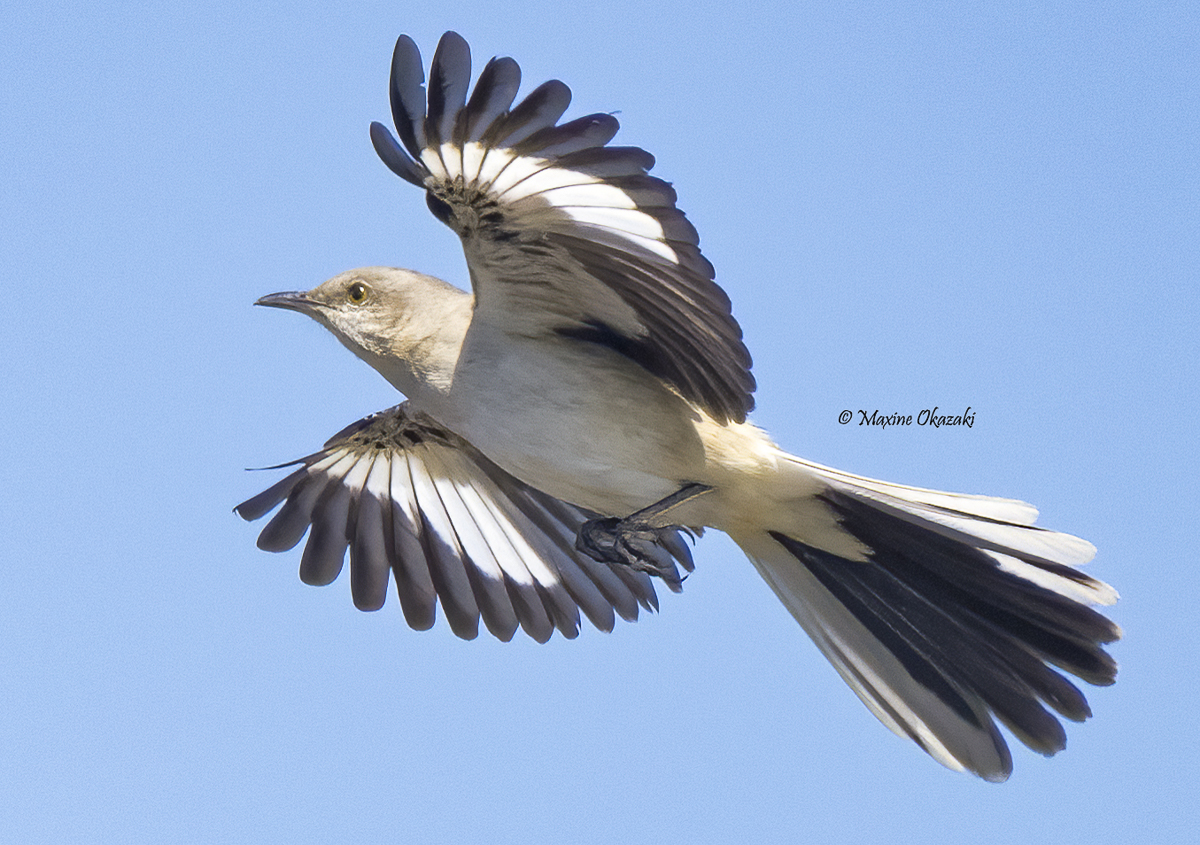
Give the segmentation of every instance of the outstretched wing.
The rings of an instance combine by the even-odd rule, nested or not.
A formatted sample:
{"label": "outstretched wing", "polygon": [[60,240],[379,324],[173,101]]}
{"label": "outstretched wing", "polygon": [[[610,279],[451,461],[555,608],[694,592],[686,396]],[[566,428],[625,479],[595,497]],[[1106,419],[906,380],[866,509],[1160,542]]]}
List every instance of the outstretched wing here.
{"label": "outstretched wing", "polygon": [[[480,617],[491,634],[507,642],[519,626],[540,643],[549,639],[555,627],[569,639],[578,635],[581,610],[599,630],[612,630],[615,614],[633,622],[640,608],[657,609],[657,596],[648,574],[597,562],[575,549],[578,528],[595,515],[539,492],[508,475],[471,446],[427,416],[410,411],[406,403],[362,419],[335,435],[322,450],[297,462],[302,466],[272,487],[234,508],[243,519],[254,521],[284,503],[259,536],[258,547],[275,552],[290,550],[309,532],[300,567],[303,582],[323,586],[338,578],[349,547],[351,590],[357,608],[374,611],[384,604],[391,571],[408,625],[421,631],[433,626],[438,600],[454,633],[467,640],[477,636]],[[690,571],[692,563],[685,542],[677,535],[666,543],[665,561],[673,558]],[[677,590],[678,576],[668,585]]]}
{"label": "outstretched wing", "polygon": [[570,101],[570,88],[555,79],[539,86],[514,107],[521,71],[511,58],[494,58],[484,67],[468,100],[471,62],[468,44],[454,32],[443,35],[432,62],[427,96],[421,56],[412,39],[401,35],[394,52],[390,90],[392,110],[400,144],[381,123],[371,124],[372,142],[383,161],[397,175],[426,190],[429,209],[462,238],[476,296],[476,317],[524,335],[556,335],[609,346],[661,378],[716,419],[742,421],[753,407],[751,361],[726,295],[714,281],[713,266],[700,254],[697,232],[675,205],[676,194],[669,184],[648,174],[655,158],[640,148],[607,146],[619,127],[611,114],[595,114],[558,124]]}

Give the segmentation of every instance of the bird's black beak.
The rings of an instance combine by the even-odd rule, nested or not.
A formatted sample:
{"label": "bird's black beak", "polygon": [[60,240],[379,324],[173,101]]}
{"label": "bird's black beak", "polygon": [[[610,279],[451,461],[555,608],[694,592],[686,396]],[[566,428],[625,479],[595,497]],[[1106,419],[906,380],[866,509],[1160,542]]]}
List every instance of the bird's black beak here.
{"label": "bird's black beak", "polygon": [[255,305],[288,309],[311,315],[318,303],[303,292],[292,291],[275,293],[264,296],[255,301]]}

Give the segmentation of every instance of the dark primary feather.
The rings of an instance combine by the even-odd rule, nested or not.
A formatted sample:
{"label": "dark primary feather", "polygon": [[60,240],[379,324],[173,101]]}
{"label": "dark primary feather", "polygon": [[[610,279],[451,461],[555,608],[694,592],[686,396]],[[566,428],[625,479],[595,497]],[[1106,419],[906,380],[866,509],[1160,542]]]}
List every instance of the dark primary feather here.
{"label": "dark primary feather", "polygon": [[370,135],[374,148],[381,159],[391,171],[410,183],[423,188],[426,171],[404,152],[394,138],[380,122],[372,122],[370,126]]}
{"label": "dark primary feather", "polygon": [[390,530],[390,513],[382,501],[372,498],[360,503],[351,554],[351,589],[353,602],[358,609],[366,611],[378,610],[385,604],[390,570],[385,531]]}
{"label": "dark primary feather", "polygon": [[498,57],[490,60],[481,73],[474,90],[463,114],[463,135],[454,139],[459,143],[478,141],[488,127],[509,110],[519,89],[521,77],[519,65],[509,57]]}
{"label": "dark primary feather", "polygon": [[300,570],[300,578],[304,583],[315,586],[323,586],[333,582],[340,573],[350,538],[350,493],[347,487],[337,483],[328,485],[316,503],[309,540],[302,555]]}
{"label": "dark primary feather", "polygon": [[[581,611],[599,630],[612,630],[615,615],[635,621],[641,608],[657,609],[657,598],[649,575],[594,561],[574,548],[579,528],[592,515],[518,482],[448,430],[401,405],[348,425],[319,452],[300,461],[301,467],[234,510],[246,520],[260,519],[282,502],[282,506],[260,534],[259,547],[271,552],[293,548],[309,531],[300,567],[301,580],[319,586],[336,580],[350,552],[351,595],[359,610],[378,610],[385,602],[389,572],[394,579],[405,619],[416,630],[432,627],[439,602],[454,634],[467,639],[477,637],[480,621],[500,640],[510,640],[518,627],[541,643],[557,630],[569,639],[578,635]],[[666,538],[661,554],[691,570],[691,559],[685,542],[677,536]]]}
{"label": "dark primary feather", "polygon": [[521,155],[538,155],[542,157],[558,157],[596,147],[602,147],[615,136],[619,129],[619,122],[610,114],[593,114],[556,126],[548,126],[535,132],[513,147]]}
{"label": "dark primary feather", "polygon": [[570,89],[563,83],[557,80],[550,80],[538,86],[507,114],[498,119],[486,130],[482,140],[485,145],[503,149],[515,148],[523,141],[538,132],[553,126],[569,106],[571,99]]}
{"label": "dark primary feather", "polygon": [[419,49],[410,37],[403,35],[398,38],[394,52],[390,75],[389,96],[395,125],[401,141],[412,156],[419,161],[422,149],[427,145],[424,128],[425,108],[424,71]]}
{"label": "dark primary feather", "polygon": [[[637,147],[607,147],[620,126],[615,116],[599,113],[558,124],[571,100],[570,88],[558,80],[545,81],[514,105],[521,71],[512,59],[498,58],[487,63],[468,99],[470,56],[465,40],[449,32],[440,41],[431,66],[428,95],[422,103],[424,75],[415,45],[407,36],[398,40],[393,60],[390,98],[401,144],[379,122],[371,125],[371,140],[381,159],[397,176],[426,188],[430,210],[465,240],[479,307],[499,309],[522,330],[543,310],[544,330],[561,336],[588,335],[589,327],[605,325],[604,342],[668,383],[720,421],[742,421],[753,407],[751,361],[726,295],[715,282],[713,267],[700,252],[697,231],[676,206],[676,193],[668,183],[647,174],[655,158]],[[639,325],[617,324],[604,313],[611,307],[611,291],[630,307]],[[577,311],[577,321],[553,322],[558,314]],[[534,306],[529,285],[539,286]]]}
{"label": "dark primary feather", "polygon": [[468,44],[454,32],[447,32],[440,40],[431,65],[428,93],[428,110],[425,121],[427,145],[435,147],[452,140],[455,121],[466,102],[466,94],[470,84],[471,60]]}
{"label": "dark primary feather", "polygon": [[606,180],[612,177],[627,177],[644,176],[656,165],[656,159],[651,153],[638,147],[620,146],[605,146],[582,150],[562,156],[558,160],[558,165],[567,169]]}
{"label": "dark primary feather", "polygon": [[382,505],[391,517],[391,531],[385,528],[384,539],[397,589],[397,593],[406,622],[415,630],[427,630],[433,627],[436,617],[437,591],[432,578],[427,560],[428,554],[422,539],[422,518],[416,507],[416,497],[412,487],[407,457],[402,451],[391,455],[392,469],[389,490],[390,502]]}
{"label": "dark primary feather", "polygon": [[410,461],[409,465],[413,490],[419,503],[419,538],[424,549],[426,562],[449,625],[456,635],[464,639],[472,639],[477,636],[480,611],[478,602],[467,571],[469,564],[458,541],[453,522],[447,514],[423,461]]}

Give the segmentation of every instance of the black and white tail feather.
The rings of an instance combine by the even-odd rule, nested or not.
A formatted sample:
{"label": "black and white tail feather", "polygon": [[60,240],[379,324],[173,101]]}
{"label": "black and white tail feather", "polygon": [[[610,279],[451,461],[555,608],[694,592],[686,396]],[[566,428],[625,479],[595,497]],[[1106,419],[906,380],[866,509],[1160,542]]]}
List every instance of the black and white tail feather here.
{"label": "black and white tail feather", "polygon": [[[812,510],[794,523],[727,529],[841,676],[879,719],[948,767],[999,781],[1011,773],[1012,760],[997,720],[1033,750],[1051,755],[1065,746],[1065,734],[1055,714],[1078,722],[1091,715],[1087,701],[1061,671],[1098,686],[1114,682],[1117,666],[1102,646],[1120,637],[1120,629],[1088,605],[1115,603],[1116,591],[1076,569],[1095,553],[1087,541],[1034,526],[1037,510],[1022,502],[907,487],[845,473],[779,453],[780,472],[821,503],[818,517],[853,539],[863,554],[833,553],[810,537]],[[663,380],[719,423],[741,423],[753,407],[751,363],[729,304],[667,182],[647,175],[655,159],[642,149],[608,145],[619,127],[615,117],[598,113],[560,124],[571,94],[558,80],[540,85],[514,107],[521,71],[511,58],[489,60],[469,94],[472,61],[464,39],[447,32],[433,57],[427,93],[420,53],[407,35],[398,40],[393,58],[389,97],[399,141],[379,122],[370,126],[374,149],[395,174],[426,191],[429,209],[462,238],[475,292],[475,318],[610,346]],[[505,641],[520,627],[537,640],[578,634],[580,610],[602,631],[657,605],[651,578],[624,566],[599,563],[575,549],[580,526],[596,515],[551,497],[513,478],[444,426],[401,405],[349,426],[284,480],[235,509],[251,521],[284,504],[260,535],[259,547],[275,552],[294,547],[311,527],[300,569],[304,582],[323,585],[337,577],[349,548],[353,601],[364,610],[382,606],[391,572],[405,617],[414,629],[430,628],[439,602],[453,631],[463,638],[476,636],[479,621]],[[688,546],[677,533],[646,552],[664,565],[668,587],[679,587],[676,564],[691,570]]]}
{"label": "black and white tail feather", "polygon": [[1050,756],[1066,747],[1065,730],[1046,707],[1075,722],[1092,715],[1084,695],[1054,667],[1099,686],[1114,683],[1118,666],[1102,646],[1121,637],[1120,628],[1088,605],[1116,603],[1117,591],[1075,568],[1093,558],[1095,547],[1080,538],[1035,526],[1036,509],[1022,501],[913,488],[853,475],[787,456],[797,471],[819,478],[825,488],[818,496],[841,527],[867,550],[861,559],[848,559],[795,539],[783,530],[735,537],[773,590],[867,707],[891,730],[912,740],[946,767],[1002,782],[1012,773],[1012,756],[994,721],[998,720],[1031,749]]}

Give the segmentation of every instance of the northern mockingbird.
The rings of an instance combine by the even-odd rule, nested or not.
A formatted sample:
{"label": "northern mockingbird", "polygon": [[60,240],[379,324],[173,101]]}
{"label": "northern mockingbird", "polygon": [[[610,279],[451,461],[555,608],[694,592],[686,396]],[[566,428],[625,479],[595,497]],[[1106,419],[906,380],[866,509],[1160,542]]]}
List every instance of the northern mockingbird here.
{"label": "northern mockingbird", "polygon": [[1020,501],[907,487],[845,473],[786,454],[747,419],[755,386],[740,329],[670,185],[647,174],[655,159],[640,148],[608,145],[619,127],[612,114],[595,114],[559,124],[571,94],[561,81],[545,82],[514,106],[521,71],[511,58],[493,58],[468,96],[472,62],[464,39],[447,32],[433,57],[427,93],[421,55],[407,35],[398,39],[391,69],[390,100],[399,142],[378,122],[370,126],[375,150],[392,172],[425,191],[428,208],[463,240],[473,294],[414,271],[373,266],[343,273],[309,291],[271,294],[256,304],[300,311],[318,321],[408,398],[406,402],[352,424],[278,483],[235,509],[250,521],[283,504],[257,541],[268,552],[291,549],[309,532],[299,571],[306,584],[326,584],[337,578],[349,547],[352,599],[364,611],[382,606],[392,574],[405,618],[414,629],[431,628],[439,602],[453,632],[464,638],[476,637],[479,622],[504,641],[520,627],[538,641],[578,634],[580,611],[601,631],[657,605],[652,576],[679,590],[679,567],[693,568],[684,534],[711,527],[729,534],[842,677],[879,720],[947,766],[998,781],[1010,775],[1011,758],[997,721],[1035,751],[1050,755],[1065,747],[1064,730],[1050,710],[1077,722],[1091,715],[1084,697],[1057,669],[1096,685],[1113,683],[1117,666],[1101,645],[1119,638],[1120,628],[1088,606],[1115,602],[1115,590],[1075,569],[1095,554],[1087,541],[1034,526],[1036,509]]}

